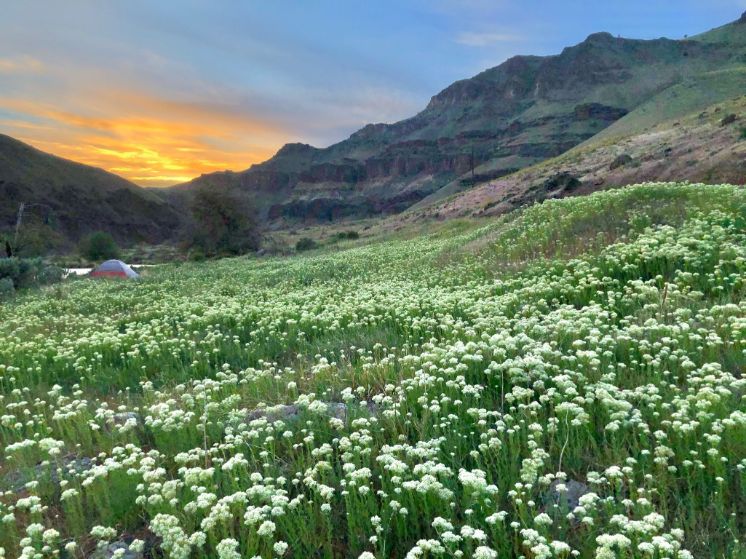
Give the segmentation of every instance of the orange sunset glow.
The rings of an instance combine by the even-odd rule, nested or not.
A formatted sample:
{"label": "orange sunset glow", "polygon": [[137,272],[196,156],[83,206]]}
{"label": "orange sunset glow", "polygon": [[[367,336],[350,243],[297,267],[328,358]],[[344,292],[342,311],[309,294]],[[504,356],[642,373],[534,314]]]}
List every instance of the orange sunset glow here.
{"label": "orange sunset glow", "polygon": [[0,108],[25,116],[26,120],[3,119],[0,124],[15,136],[45,151],[83,163],[103,168],[144,186],[167,186],[187,181],[201,174],[229,169],[240,170],[270,157],[288,136],[282,130],[225,106],[170,101],[134,92],[114,92],[98,91],[91,95],[93,102],[83,110],[59,109],[43,103],[0,97]]}
{"label": "orange sunset glow", "polygon": [[[409,73],[412,65],[403,61],[389,68],[353,46],[361,37],[349,29],[351,49],[338,49],[339,28],[308,24],[311,17],[328,26],[333,21],[314,10],[298,10],[293,23],[286,18],[291,14],[260,3],[236,4],[230,9],[214,9],[210,3],[187,3],[179,7],[138,2],[95,4],[74,0],[62,3],[8,3],[0,15],[0,133],[15,138],[46,152],[113,172],[141,186],[163,187],[186,182],[202,174],[226,170],[241,171],[272,156],[286,142],[303,142],[322,147],[341,140],[368,122],[395,121],[420,109],[436,86],[425,79],[410,79],[400,88],[400,77]],[[358,8],[350,8],[350,15],[357,18]],[[448,81],[437,72],[437,83]]]}

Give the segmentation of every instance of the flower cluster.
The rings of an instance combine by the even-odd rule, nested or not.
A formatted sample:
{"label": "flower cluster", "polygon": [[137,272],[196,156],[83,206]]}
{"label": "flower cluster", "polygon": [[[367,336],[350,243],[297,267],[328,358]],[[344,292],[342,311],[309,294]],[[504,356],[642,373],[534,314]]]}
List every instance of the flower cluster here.
{"label": "flower cluster", "polygon": [[[737,557],[746,552],[738,536],[746,533],[746,399],[746,220],[746,193],[734,186],[645,185],[543,204],[461,233],[382,242],[333,253],[286,259],[236,259],[162,267],[137,284],[72,281],[54,292],[41,292],[0,309],[0,557],[84,557],[90,552],[119,556],[156,546],[155,555],[171,558],[390,557],[656,558]],[[574,246],[565,236],[594,227],[606,233]]]}

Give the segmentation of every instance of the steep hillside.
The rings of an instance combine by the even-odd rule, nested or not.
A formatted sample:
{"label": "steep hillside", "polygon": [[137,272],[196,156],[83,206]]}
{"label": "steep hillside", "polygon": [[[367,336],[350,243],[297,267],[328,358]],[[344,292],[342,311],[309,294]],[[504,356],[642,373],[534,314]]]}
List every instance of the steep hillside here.
{"label": "steep hillside", "polygon": [[[354,133],[348,139],[324,149],[301,144],[287,144],[272,159],[242,172],[205,175],[177,188],[177,193],[202,184],[249,189],[270,220],[327,220],[395,213],[415,204],[445,187],[461,189],[509,174],[558,155],[598,134],[647,102],[656,124],[656,105],[691,107],[688,89],[694,88],[706,104],[724,100],[746,87],[744,23],[736,22],[688,40],[640,40],[616,38],[607,33],[598,33],[552,57],[518,56],[469,79],[458,81],[434,96],[426,108],[415,117],[392,124],[371,124]],[[680,103],[671,103],[671,97],[683,97]]]}
{"label": "steep hillside", "polygon": [[157,196],[112,173],[47,154],[10,137],[0,134],[0,231],[12,229],[16,221],[19,204],[23,202],[27,204],[26,220],[42,219],[49,223],[51,228],[62,236],[62,241],[69,244],[76,241],[86,234],[98,230],[109,231],[122,245],[140,241],[159,242],[170,238],[179,223],[179,217],[169,204]]}
{"label": "steep hillside", "polygon": [[[463,192],[458,191],[457,185],[442,189],[399,217],[397,221],[417,221],[435,216],[439,218],[473,215],[492,215],[505,213],[517,207],[546,199],[584,194],[599,190],[643,182],[681,179],[712,184],[727,183],[742,185],[746,183],[746,95],[701,109],[697,100],[704,98],[694,94],[688,108],[698,108],[687,115],[667,120],[655,126],[646,125],[652,121],[650,110],[658,101],[647,103],[608,129],[609,134],[601,134],[560,156],[502,178],[488,182]],[[641,131],[626,135],[631,129]]]}

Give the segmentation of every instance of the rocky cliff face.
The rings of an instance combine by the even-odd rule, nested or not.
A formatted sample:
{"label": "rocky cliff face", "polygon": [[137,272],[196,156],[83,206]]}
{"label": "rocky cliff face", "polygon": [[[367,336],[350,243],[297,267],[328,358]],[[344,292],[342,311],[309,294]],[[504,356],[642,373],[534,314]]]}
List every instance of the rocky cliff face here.
{"label": "rocky cliff face", "polygon": [[539,202],[545,199],[588,194],[596,190],[646,182],[686,180],[711,184],[746,184],[746,163],[741,135],[742,119],[727,117],[746,114],[746,96],[740,95],[725,102],[693,110],[631,134],[615,138],[613,143],[597,138],[570,152],[531,168],[525,169],[508,176],[486,180],[467,191],[395,218],[400,223],[430,219],[435,216],[439,219],[468,216],[483,216],[503,214],[523,205]]}
{"label": "rocky cliff face", "polygon": [[469,79],[458,81],[434,96],[423,111],[411,118],[392,124],[369,124],[339,143],[323,149],[301,144],[287,144],[272,159],[239,173],[206,175],[178,188],[188,190],[202,184],[250,189],[264,214],[271,220],[331,220],[343,217],[358,217],[400,211],[457,179],[464,185],[477,183],[476,166],[484,176],[500,176],[558,155],[593,136],[647,100],[694,75],[744,64],[744,47],[720,40],[637,40],[616,38],[607,33],[598,33],[552,57],[516,56]]}

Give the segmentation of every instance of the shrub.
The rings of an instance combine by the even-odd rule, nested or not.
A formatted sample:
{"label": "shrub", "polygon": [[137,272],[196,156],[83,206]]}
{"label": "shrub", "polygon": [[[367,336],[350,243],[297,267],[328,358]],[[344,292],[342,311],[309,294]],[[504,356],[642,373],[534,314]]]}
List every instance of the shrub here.
{"label": "shrub", "polygon": [[40,258],[29,259],[21,258],[19,261],[19,272],[16,280],[14,280],[16,288],[21,288],[30,287],[36,285],[39,272],[43,267],[43,264]]}
{"label": "shrub", "polygon": [[196,191],[191,202],[191,222],[187,235],[189,248],[201,250],[205,256],[236,255],[258,250],[261,244],[261,233],[255,207],[246,195],[236,191],[217,188],[203,187]]}
{"label": "shrub", "polygon": [[308,237],[303,237],[297,241],[296,246],[295,244],[296,251],[300,252],[314,249],[318,246],[316,241]]}
{"label": "shrub", "polygon": [[738,118],[736,114],[731,113],[726,116],[721,120],[720,125],[722,126],[726,126],[735,122]]}
{"label": "shrub", "polygon": [[0,279],[0,300],[8,299],[13,296],[15,292],[15,288],[12,279],[5,277]]}
{"label": "shrub", "polygon": [[24,223],[13,249],[13,255],[23,258],[31,258],[44,256],[61,248],[65,243],[64,237],[59,232],[54,230],[50,225],[36,221]]}
{"label": "shrub", "polygon": [[195,262],[200,262],[206,260],[206,256],[204,251],[199,247],[195,247],[189,251],[188,256],[188,260]]}
{"label": "shrub", "polygon": [[20,275],[20,262],[18,258],[2,258],[0,261],[0,279],[10,279],[15,284]]}
{"label": "shrub", "polygon": [[542,184],[542,188],[546,191],[551,191],[559,189],[562,189],[567,192],[572,191],[582,186],[582,182],[576,177],[568,172],[561,172],[554,175],[549,178]]}
{"label": "shrub", "polygon": [[[61,280],[63,275],[63,270],[59,267],[47,264],[40,258],[26,259],[14,258],[0,258],[0,281],[3,282],[3,286],[0,290],[5,295],[19,289],[34,287],[45,285],[57,282]],[[13,289],[8,289],[9,284]]]}
{"label": "shrub", "polygon": [[37,282],[41,285],[46,285],[60,282],[63,278],[64,274],[64,270],[58,266],[50,265],[42,265],[37,274],[36,277]]}
{"label": "shrub", "polygon": [[333,240],[337,241],[342,240],[352,240],[359,239],[360,236],[358,232],[353,230],[338,232],[333,236]]}
{"label": "shrub", "polygon": [[91,261],[98,261],[118,258],[120,251],[118,246],[111,235],[109,233],[98,231],[88,236],[81,241],[79,248],[81,255]]}
{"label": "shrub", "polygon": [[612,162],[609,167],[610,170],[614,170],[628,165],[632,163],[634,159],[630,155],[626,154],[621,154],[615,158]]}

